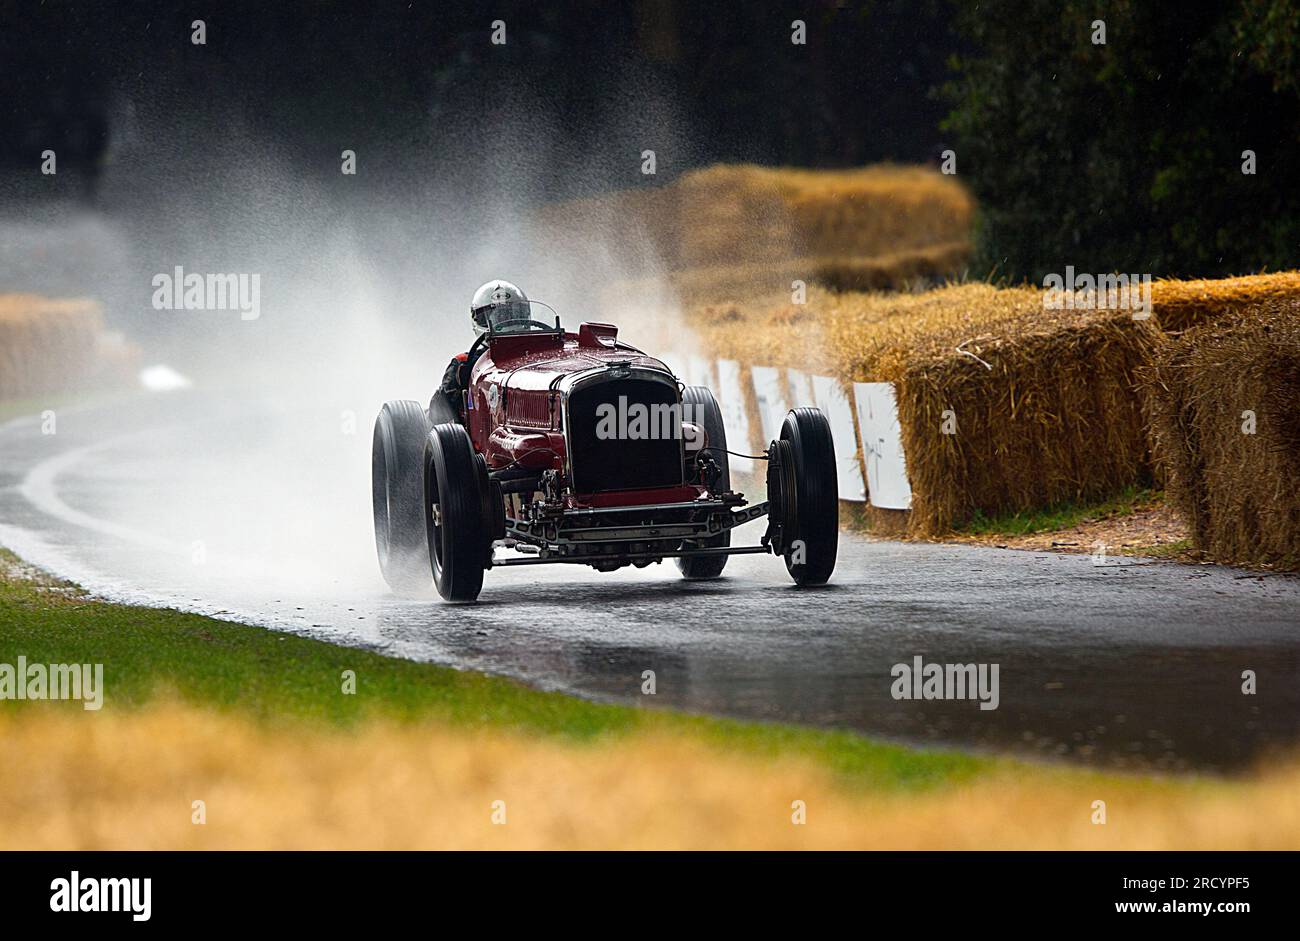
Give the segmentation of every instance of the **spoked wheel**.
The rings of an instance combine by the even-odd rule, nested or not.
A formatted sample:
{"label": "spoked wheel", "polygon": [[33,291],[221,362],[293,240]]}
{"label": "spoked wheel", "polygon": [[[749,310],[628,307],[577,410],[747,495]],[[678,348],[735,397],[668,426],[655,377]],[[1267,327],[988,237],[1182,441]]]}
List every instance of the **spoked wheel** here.
{"label": "spoked wheel", "polygon": [[427,565],[431,566],[433,581],[442,599],[457,602],[473,602],[482,589],[484,571],[490,563],[493,539],[497,536],[499,514],[504,510],[489,483],[486,462],[475,452],[464,426],[449,423],[434,426],[427,436],[424,449],[424,494]]}
{"label": "spoked wheel", "polygon": [[[686,386],[682,392],[683,418],[701,425],[708,439],[709,454],[721,469],[715,489],[728,492],[731,488],[726,435],[720,408],[710,390],[702,386]],[[706,579],[719,577],[726,563],[727,555],[712,556],[678,557],[676,563],[683,576],[689,579]],[[697,541],[700,547],[729,547],[731,534],[728,530],[715,536]]]}
{"label": "spoked wheel", "polygon": [[432,582],[430,574],[423,517],[423,449],[430,425],[424,409],[414,401],[390,401],[383,406],[375,422],[372,444],[372,507],[378,560],[385,581],[396,592],[407,594],[427,592]]}
{"label": "spoked wheel", "polygon": [[832,435],[828,421],[818,408],[798,408],[789,412],[782,426],[780,439],[772,443],[769,453],[768,486],[771,525],[769,530],[775,550],[783,555],[790,575],[799,586],[825,584],[834,569],[838,543],[838,482]]}

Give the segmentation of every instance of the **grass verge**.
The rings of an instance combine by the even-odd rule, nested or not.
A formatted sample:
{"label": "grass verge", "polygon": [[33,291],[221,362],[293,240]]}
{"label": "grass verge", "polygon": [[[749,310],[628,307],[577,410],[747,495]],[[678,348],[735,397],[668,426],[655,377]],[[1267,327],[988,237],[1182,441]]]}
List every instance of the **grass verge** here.
{"label": "grass verge", "polygon": [[1113,498],[1098,502],[1085,502],[1067,501],[1046,508],[987,517],[978,509],[969,523],[959,528],[958,532],[974,535],[1023,535],[1033,533],[1064,530],[1088,522],[1132,514],[1140,506],[1149,505],[1156,492],[1149,488],[1131,486],[1125,488]]}
{"label": "grass verge", "polygon": [[[103,662],[106,706],[92,713],[75,703],[0,703],[0,849],[151,849],[576,849],[1293,848],[1300,844],[1300,769],[1281,768],[1244,782],[1126,776],[903,748],[851,735],[589,703],[500,679],[409,662],[192,615],[105,604],[0,552],[0,662]],[[340,692],[344,669],[357,673],[356,696]],[[1107,824],[1096,824],[1097,800],[1106,802]]]}
{"label": "grass verge", "polygon": [[[433,722],[455,730],[492,731],[553,737],[569,742],[602,742],[644,734],[683,737],[712,747],[760,757],[799,755],[853,782],[869,786],[909,788],[963,780],[996,766],[993,760],[950,752],[917,750],[876,742],[850,733],[754,723],[590,702],[559,693],[541,692],[505,678],[403,660],[287,634],[164,609],[121,606],[90,599],[74,585],[49,578],[22,565],[13,554],[0,549],[0,662],[12,664],[20,654],[30,663],[103,663],[107,706],[135,708],[174,697],[193,706],[212,707],[265,723],[307,722],[315,725],[353,727],[380,720],[409,724]],[[4,711],[47,708],[46,704],[6,701]],[[356,694],[343,694],[344,670],[356,676]],[[80,703],[56,704],[80,711]]]}
{"label": "grass verge", "polygon": [[1188,540],[1188,529],[1182,517],[1166,499],[1163,491],[1131,485],[1112,498],[1096,502],[1071,502],[1056,505],[1043,510],[989,517],[978,514],[971,524],[946,538],[960,542],[971,542],[1005,548],[1070,552],[1096,552],[1102,546],[1107,554],[1185,562],[1203,561]]}

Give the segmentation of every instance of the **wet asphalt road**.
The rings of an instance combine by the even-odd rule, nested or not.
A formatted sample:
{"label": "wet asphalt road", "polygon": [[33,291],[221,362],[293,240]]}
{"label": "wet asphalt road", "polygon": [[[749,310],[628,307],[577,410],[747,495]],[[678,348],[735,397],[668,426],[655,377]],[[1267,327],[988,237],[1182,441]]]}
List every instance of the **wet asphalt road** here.
{"label": "wet asphalt road", "polygon": [[[411,658],[510,675],[537,686],[600,699],[854,730],[911,743],[949,745],[1117,767],[1232,771],[1300,740],[1300,578],[1124,559],[1097,566],[1090,557],[875,541],[844,535],[836,575],[824,590],[794,590],[779,560],[763,556],[733,557],[722,581],[686,584],[670,564],[603,575],[579,566],[538,566],[490,572],[478,606],[394,599],[379,580],[369,528],[368,458],[371,403],[334,402],[306,409],[185,392],[57,412],[54,435],[38,416],[0,425],[0,544],[109,598],[195,610]],[[899,701],[891,696],[891,667],[919,656],[926,662],[999,664],[999,706],[986,712],[974,701]],[[1256,671],[1258,694],[1241,694],[1244,670]],[[740,529],[736,542],[757,542],[762,522]],[[657,694],[642,696],[642,673],[655,671]]]}

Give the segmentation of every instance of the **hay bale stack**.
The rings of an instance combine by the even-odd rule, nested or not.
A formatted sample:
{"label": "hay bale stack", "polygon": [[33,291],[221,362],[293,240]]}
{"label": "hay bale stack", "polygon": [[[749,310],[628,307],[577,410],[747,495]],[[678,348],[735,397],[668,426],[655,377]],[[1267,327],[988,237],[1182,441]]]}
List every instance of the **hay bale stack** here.
{"label": "hay bale stack", "polygon": [[1161,345],[1150,369],[1143,371],[1144,389],[1150,396],[1152,433],[1157,456],[1167,470],[1168,492],[1190,527],[1194,544],[1211,558],[1230,563],[1266,565],[1286,570],[1300,570],[1300,300],[1269,300],[1250,306],[1230,320],[1199,326]]}
{"label": "hay bale stack", "polygon": [[53,391],[62,391],[83,386],[94,371],[97,351],[103,323],[99,304],[87,299],[56,300],[35,295],[0,294],[0,398],[23,397]]}
{"label": "hay bale stack", "polygon": [[1300,298],[1300,271],[1285,272],[1212,280],[1162,280],[1152,284],[1153,311],[1161,329],[1170,332],[1180,332],[1202,324],[1227,319],[1267,301]]}
{"label": "hay bale stack", "polygon": [[809,255],[874,256],[968,239],[973,221],[974,201],[967,190],[953,178],[927,168],[883,165],[847,171],[783,171],[772,181],[780,187],[799,242]]}
{"label": "hay bale stack", "polygon": [[[762,283],[758,293],[771,288],[773,278],[754,277],[773,265],[781,266],[783,283],[799,278],[842,288],[898,287],[897,268],[911,266],[919,276],[945,277],[966,261],[974,207],[972,196],[955,179],[925,168],[884,165],[848,170],[808,170],[737,165],[718,165],[686,173],[669,185],[622,191],[543,207],[538,221],[557,241],[581,244],[629,244],[626,260],[635,275],[658,269],[690,273],[690,279],[706,286],[724,280],[743,292],[749,284]],[[723,295],[710,286],[710,299],[753,295]],[[940,249],[927,255],[919,250]]]}
{"label": "hay bale stack", "polygon": [[[1166,281],[1153,284],[1153,319],[1133,320],[1130,311],[1045,310],[1042,290],[1034,287],[999,289],[981,283],[952,286],[913,295],[810,290],[805,306],[792,304],[787,294],[771,294],[755,301],[709,304],[688,308],[688,320],[709,354],[759,364],[826,372],[846,381],[895,381],[914,501],[909,527],[917,535],[932,535],[964,523],[977,509],[987,515],[1031,510],[1061,502],[1103,499],[1126,487],[1158,481],[1171,462],[1154,462],[1137,372],[1151,362],[1167,331],[1197,323],[1211,323],[1262,308],[1259,299],[1300,298],[1300,273],[1292,272],[1215,281]],[[943,412],[952,411],[958,434],[942,435]]]}
{"label": "hay bale stack", "polygon": [[[916,285],[930,286],[944,281],[967,264],[970,254],[969,243],[957,241],[869,256],[805,256],[767,262],[707,266],[668,273],[664,278],[683,304],[689,306],[748,300],[781,293],[789,299],[793,282],[840,291],[906,290]],[[635,282],[623,281],[614,287],[619,294],[640,293]]]}
{"label": "hay bale stack", "polygon": [[[1101,499],[1135,483],[1149,483],[1153,471],[1135,373],[1151,356],[1160,334],[1151,321],[1134,320],[1129,311],[1047,310],[1040,289],[999,289],[978,282],[910,295],[810,290],[806,305],[791,304],[788,295],[772,295],[760,302],[705,305],[695,309],[690,323],[710,355],[756,364],[791,367],[833,375],[845,381],[891,381],[897,384],[900,421],[913,496],[909,530],[918,536],[941,533],[968,520],[977,510],[989,515],[1028,510],[1066,501]],[[957,433],[945,434],[945,413],[950,413]]]}
{"label": "hay bale stack", "polygon": [[787,260],[793,255],[817,258],[878,256],[945,243],[967,241],[975,205],[967,190],[953,178],[926,168],[885,165],[845,170],[818,170],[720,165],[685,174],[674,185],[679,195],[678,209],[689,216],[689,225],[683,227],[683,262],[690,267]]}
{"label": "hay bale stack", "polygon": [[1151,464],[1135,377],[1158,341],[1158,330],[1148,321],[1134,320],[1128,311],[1044,309],[1042,291],[1031,288],[999,290],[984,284],[967,284],[911,296],[841,295],[827,308],[827,347],[836,353],[839,375],[854,381],[896,382],[900,422],[913,496],[910,530],[917,534],[935,534],[966,522],[978,510],[986,514],[1018,512],[1062,502],[1103,498],[1128,485],[1150,480]]}
{"label": "hay bale stack", "polygon": [[719,165],[683,174],[670,188],[679,214],[677,237],[681,248],[675,268],[682,269],[786,260],[800,253],[794,241],[791,216],[774,175],[781,172],[750,166]]}
{"label": "hay bale stack", "polygon": [[825,358],[825,317],[827,307],[836,294],[812,287],[805,305],[792,304],[788,293],[770,294],[750,301],[703,304],[688,308],[686,321],[695,342],[708,357],[731,359],[750,365],[796,368],[826,373],[831,367]]}
{"label": "hay bale stack", "polygon": [[813,259],[814,271],[808,281],[836,291],[867,291],[906,290],[916,286],[938,286],[966,267],[972,251],[968,242],[955,241],[868,257],[853,258],[843,257]]}

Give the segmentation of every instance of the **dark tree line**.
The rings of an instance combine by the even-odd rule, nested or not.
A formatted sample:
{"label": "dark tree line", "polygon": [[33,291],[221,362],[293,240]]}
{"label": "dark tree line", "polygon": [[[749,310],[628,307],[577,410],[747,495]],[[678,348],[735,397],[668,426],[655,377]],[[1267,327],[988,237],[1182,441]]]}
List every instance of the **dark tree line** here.
{"label": "dark tree line", "polygon": [[[956,76],[945,88],[954,108],[945,125],[955,136],[960,172],[979,200],[978,265],[1012,279],[1040,279],[1072,263],[1077,270],[1147,272],[1159,275],[1211,276],[1300,267],[1300,5],[1294,0],[1226,0],[1184,3],[984,0],[958,9],[957,26],[972,50],[954,58]],[[1097,19],[1104,21],[1105,45],[1095,43]]]}
{"label": "dark tree line", "polygon": [[[121,136],[121,103],[169,108],[176,138],[200,147],[205,135],[220,136],[228,111],[238,110],[238,123],[304,160],[343,137],[383,148],[406,171],[436,161],[441,173],[482,164],[484,147],[513,148],[514,159],[546,161],[555,195],[566,195],[594,161],[622,162],[628,173],[612,185],[633,183],[642,148],[658,148],[662,180],[694,166],[722,160],[828,166],[928,159],[937,149],[943,106],[931,93],[952,50],[948,11],[939,0],[880,0],[853,4],[822,0],[780,4],[719,3],[667,0],[535,2],[531,0],[378,0],[235,0],[204,6],[77,0],[47,0],[0,6],[0,114],[5,130],[0,149],[6,169],[28,168],[49,142],[66,154],[68,167],[97,167]],[[505,46],[490,44],[490,24],[500,18],[508,26]],[[190,22],[206,20],[206,45],[190,45]],[[806,44],[791,43],[792,21],[806,22]]]}
{"label": "dark tree line", "polygon": [[[174,185],[203,185],[203,155],[220,161],[233,136],[259,142],[302,173],[336,173],[340,142],[362,142],[367,162],[361,184],[393,193],[424,175],[468,195],[491,187],[490,168],[533,181],[528,197],[561,198],[599,189],[658,183],[715,160],[811,166],[853,166],[882,160],[934,162],[945,148],[956,150],[958,173],[980,200],[978,267],[1017,280],[1073,266],[1080,270],[1212,275],[1300,265],[1300,0],[903,0],[701,3],[691,0],[356,2],[352,0],[228,0],[197,13],[187,5],[75,0],[0,5],[0,194],[10,206],[58,190],[31,173],[45,147],[59,151],[60,181],[89,193],[124,143],[170,151],[177,166]],[[653,182],[638,174],[644,148],[657,149],[659,172]],[[198,50],[188,42],[191,20],[207,19],[207,45]],[[493,19],[506,20],[510,41],[496,48],[487,39]],[[790,43],[794,20],[806,23],[806,45]],[[1256,173],[1242,174],[1243,151],[1253,151]],[[1105,21],[1106,43],[1093,43],[1096,19]]]}

